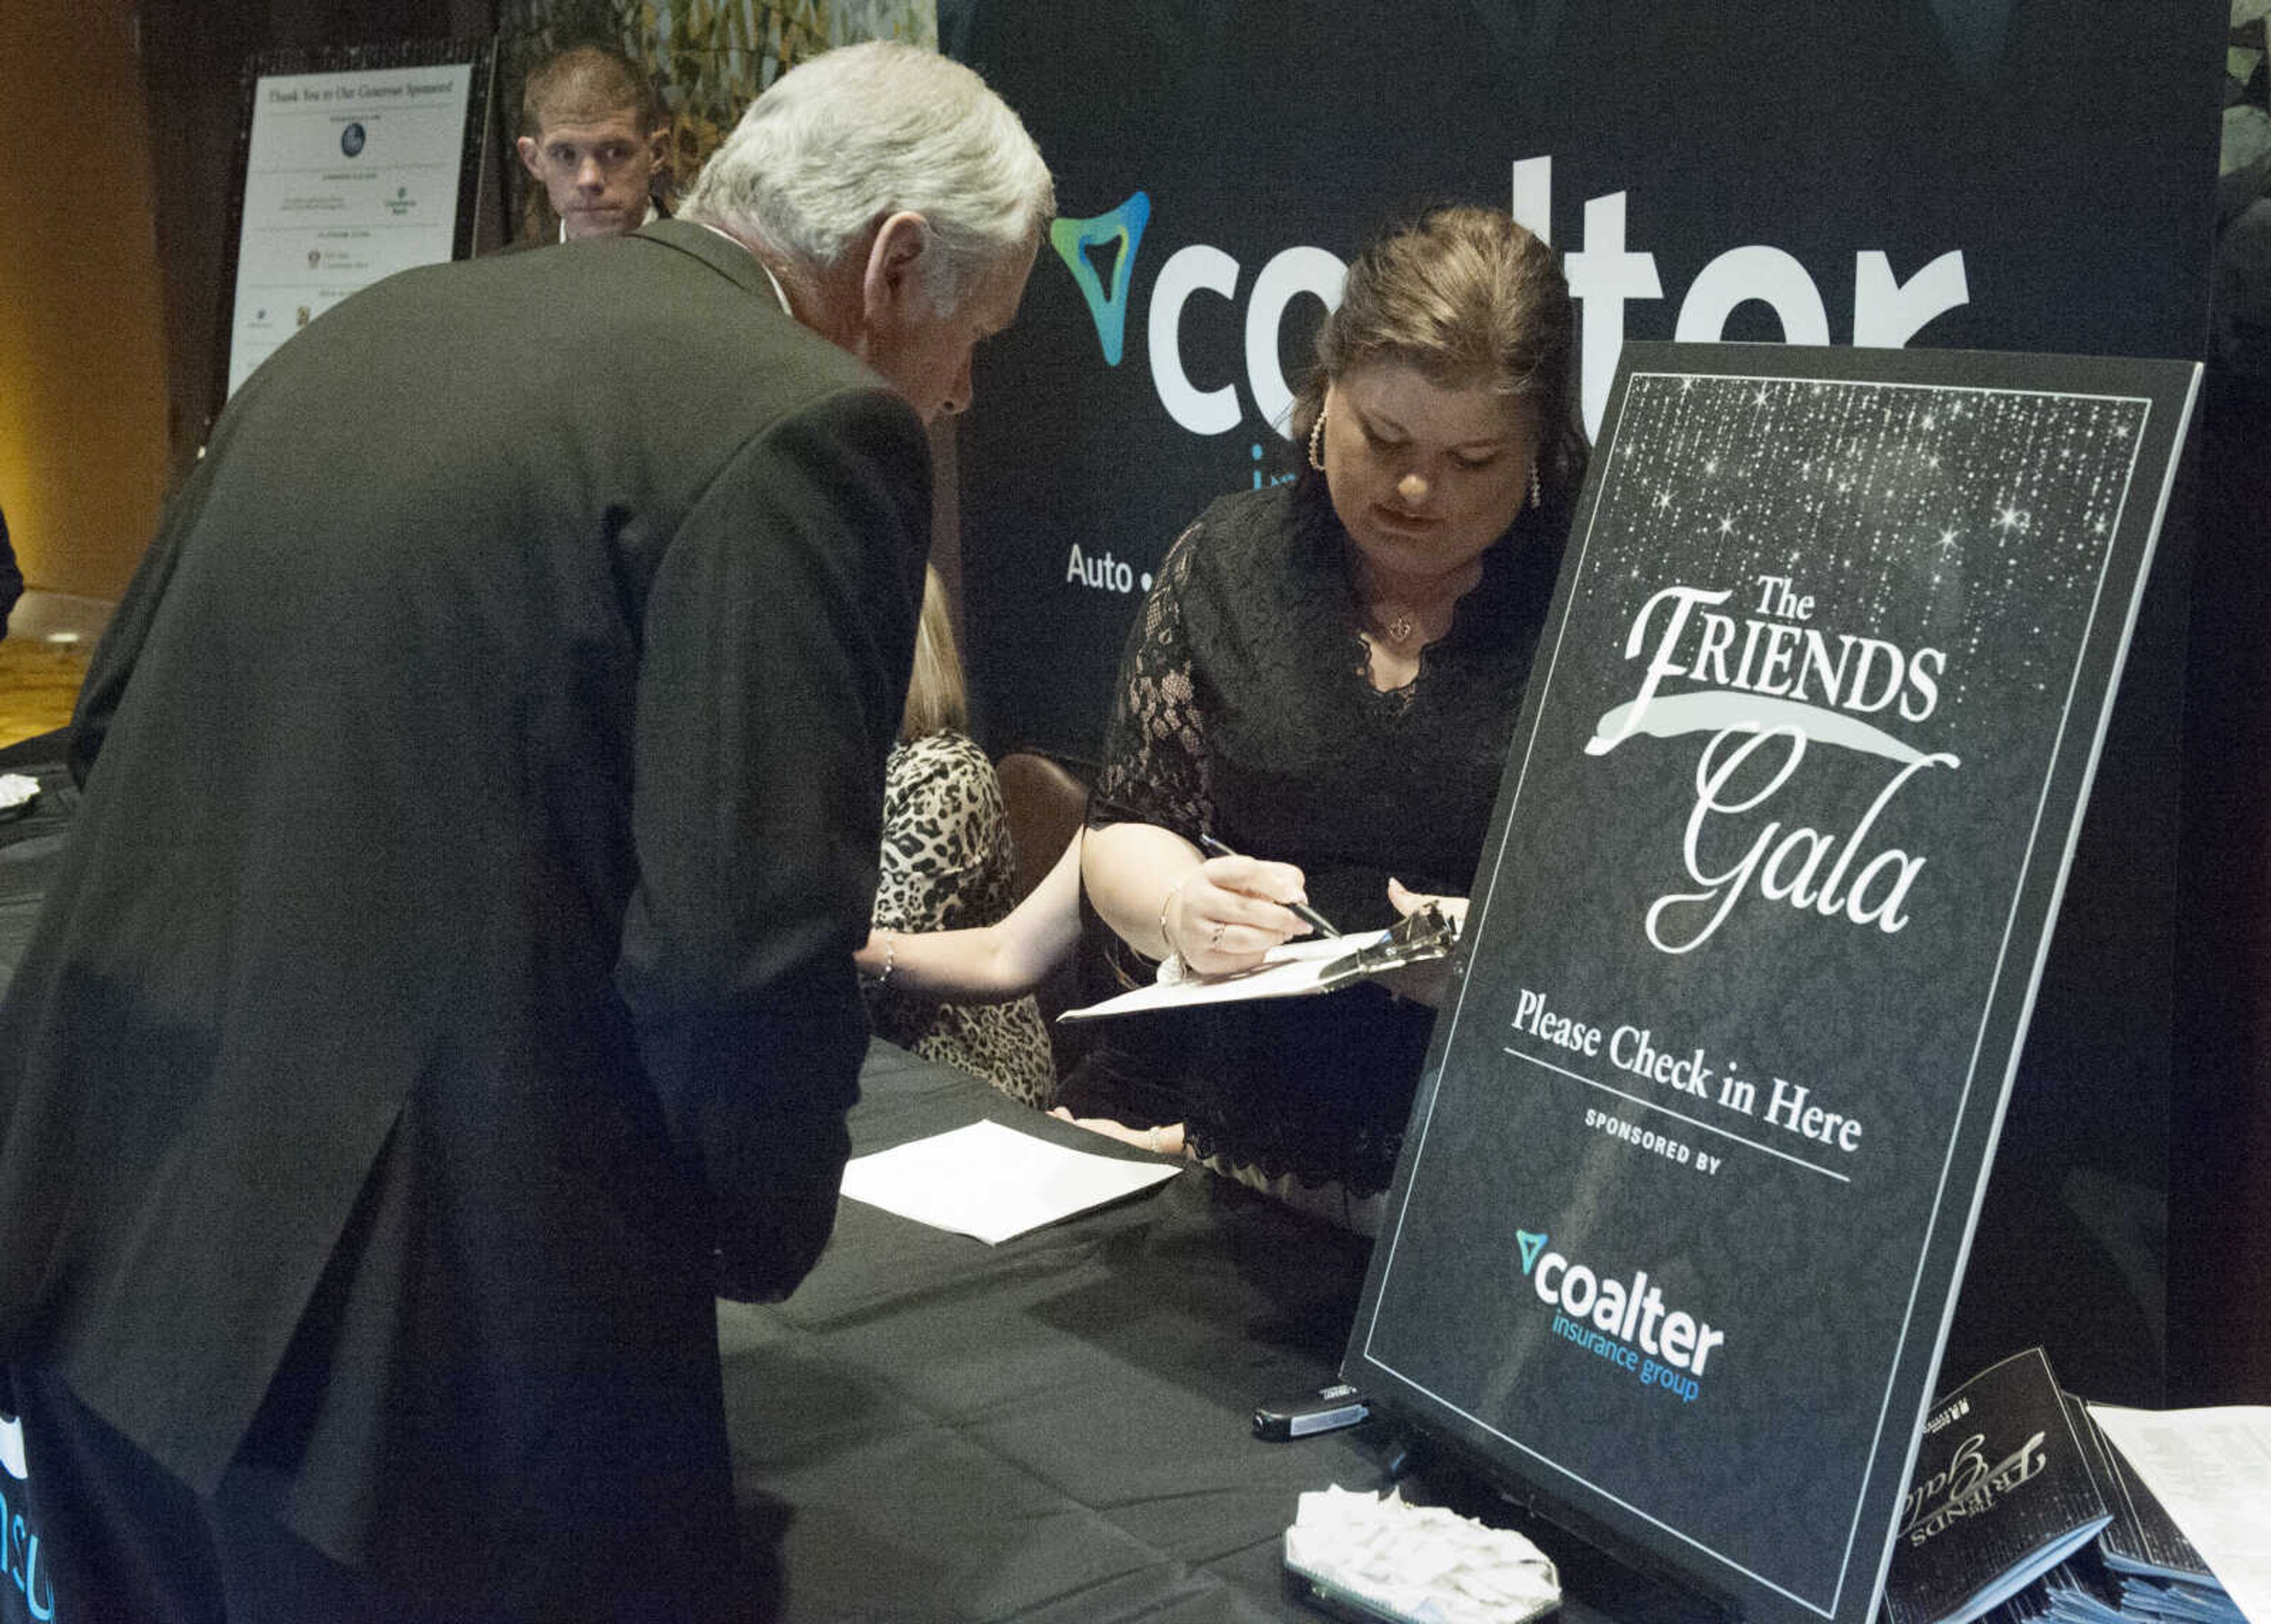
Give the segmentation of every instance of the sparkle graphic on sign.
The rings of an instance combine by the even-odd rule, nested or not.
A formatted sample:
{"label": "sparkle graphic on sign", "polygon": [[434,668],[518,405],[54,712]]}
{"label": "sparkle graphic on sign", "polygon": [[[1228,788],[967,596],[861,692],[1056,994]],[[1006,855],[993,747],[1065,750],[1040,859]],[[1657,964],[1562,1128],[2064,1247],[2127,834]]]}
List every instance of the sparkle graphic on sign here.
{"label": "sparkle graphic on sign", "polygon": [[1760,575],[1794,577],[1794,592],[1814,599],[1811,625],[1858,636],[1898,629],[1902,641],[1945,647],[1949,659],[1945,701],[1962,705],[1978,659],[1992,652],[2001,670],[1977,674],[2034,691],[2062,690],[2072,675],[2071,639],[2098,593],[2147,414],[2141,399],[1822,381],[1642,374],[1633,377],[1616,432],[1617,464],[1645,477],[1609,478],[1590,539],[1583,592],[1622,600],[1623,618],[1669,579],[1736,590],[1735,613],[1754,607]]}

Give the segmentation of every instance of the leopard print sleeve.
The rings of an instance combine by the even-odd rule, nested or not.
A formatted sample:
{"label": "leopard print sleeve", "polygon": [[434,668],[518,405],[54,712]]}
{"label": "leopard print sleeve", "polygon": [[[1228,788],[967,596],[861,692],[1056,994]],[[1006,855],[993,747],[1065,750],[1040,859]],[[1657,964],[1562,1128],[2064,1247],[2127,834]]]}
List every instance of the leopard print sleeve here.
{"label": "leopard print sleeve", "polygon": [[[896,747],[887,765],[883,838],[874,926],[917,933],[991,925],[1006,916],[1015,904],[1015,856],[996,775],[979,746],[960,733],[942,732]],[[918,1054],[974,1072],[1016,1099],[1044,1107],[1053,1102],[1056,1080],[1047,1032],[1031,996],[996,1004],[947,1003],[886,985],[867,987],[870,1015],[878,1034]]]}
{"label": "leopard print sleeve", "polygon": [[980,748],[966,736],[949,730],[896,746],[886,771],[883,844],[874,923],[878,927],[922,933],[993,923],[1008,912],[1014,883],[1014,859],[997,778]]}

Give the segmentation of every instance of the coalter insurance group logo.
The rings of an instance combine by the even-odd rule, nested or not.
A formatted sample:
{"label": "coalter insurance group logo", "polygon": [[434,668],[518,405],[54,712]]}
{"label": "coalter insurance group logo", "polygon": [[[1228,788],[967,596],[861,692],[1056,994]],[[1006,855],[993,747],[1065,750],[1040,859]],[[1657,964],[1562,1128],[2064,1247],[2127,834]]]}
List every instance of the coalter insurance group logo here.
{"label": "coalter insurance group logo", "polygon": [[[1346,277],[1346,264],[1325,248],[1300,244],[1277,250],[1251,274],[1230,251],[1208,242],[1185,242],[1173,249],[1146,279],[1139,316],[1134,270],[1154,207],[1149,192],[1138,190],[1111,211],[1091,218],[1059,217],[1051,226],[1051,244],[1083,296],[1106,367],[1117,369],[1127,356],[1131,324],[1140,329],[1144,365],[1162,411],[1183,431],[1204,438],[1261,428],[1287,440],[1293,391],[1281,366],[1278,337],[1295,302],[1313,299],[1329,310],[1338,304]],[[1243,339],[1224,354],[1203,345],[1187,345],[1186,317],[1196,303],[1215,300],[1229,306]],[[1249,451],[1260,461],[1262,447],[1257,439]]]}
{"label": "coalter insurance group logo", "polygon": [[1694,1403],[1701,1395],[1713,1354],[1725,1345],[1725,1333],[1694,1313],[1667,1307],[1661,1286],[1642,1269],[1625,1281],[1549,1248],[1550,1236],[1545,1232],[1516,1231],[1522,1268],[1538,1300],[1554,1310],[1553,1333],[1618,1369],[1632,1374],[1643,1384]]}
{"label": "coalter insurance group logo", "polygon": [[[1136,257],[1151,209],[1148,194],[1139,190],[1110,212],[1088,219],[1057,218],[1050,227],[1051,244],[1071,274],[1092,317],[1106,365],[1117,367],[1123,355],[1128,293]],[[1112,255],[1109,289],[1092,254],[1109,250]]]}
{"label": "coalter insurance group logo", "polygon": [[[1093,217],[1059,217],[1050,227],[1050,243],[1082,295],[1106,367],[1118,369],[1127,358],[1131,324],[1141,331],[1144,370],[1165,416],[1188,434],[1207,438],[1241,430],[1238,472],[1224,483],[1250,477],[1255,488],[1292,480],[1292,472],[1270,467],[1266,442],[1287,436],[1293,393],[1279,366],[1277,335],[1294,301],[1313,296],[1328,309],[1337,304],[1345,276],[1344,264],[1322,248],[1295,247],[1278,251],[1249,279],[1230,253],[1204,242],[1178,246],[1149,277],[1139,317],[1134,272],[1153,208],[1150,193],[1138,190],[1113,209]],[[1121,594],[1150,591],[1152,577],[1107,552],[1092,552],[1075,542],[1069,546],[1063,578],[1066,585]],[[1185,346],[1186,308],[1201,296],[1243,305],[1244,343],[1230,355]],[[1250,427],[1257,416],[1267,431]]]}
{"label": "coalter insurance group logo", "polygon": [[[1229,251],[1210,243],[1180,243],[1136,287],[1136,261],[1151,217],[1151,193],[1138,190],[1113,210],[1088,218],[1059,218],[1049,228],[1049,241],[1088,307],[1106,365],[1116,368],[1126,359],[1132,326],[1143,335],[1143,367],[1164,411],[1178,428],[1204,439],[1235,431],[1289,438],[1293,391],[1278,356],[1278,337],[1295,303],[1313,300],[1325,309],[1336,308],[1350,272],[1337,254],[1305,242],[1278,250],[1250,273]],[[1186,316],[1206,302],[1226,304],[1242,339],[1225,347],[1186,342]],[[1259,462],[1263,450],[1257,437],[1247,450]]]}
{"label": "coalter insurance group logo", "polygon": [[[1218,488],[1291,480],[1292,385],[1284,374],[1280,341],[1298,304],[1337,308],[1345,285],[1347,264],[1326,247],[1298,243],[1277,248],[1253,266],[1216,243],[1187,241],[1153,250],[1141,287],[1134,273],[1157,210],[1149,190],[1136,190],[1113,209],[1091,217],[1060,217],[1051,224],[1050,244],[1083,297],[1106,368],[1121,369],[1134,340],[1160,410],[1177,428],[1203,441],[1228,436]],[[1903,282],[1883,250],[1858,250],[1850,271],[1828,263],[1812,272],[1791,251],[1753,242],[1712,257],[1679,298],[1675,337],[1700,342],[1718,339],[1736,308],[1756,303],[1769,309],[1791,342],[1831,343],[1824,285],[1850,285],[1853,290],[1851,343],[1898,348],[1939,315],[1969,302],[1962,250],[1941,252]],[[1588,435],[1598,434],[1630,305],[1671,298],[1653,254],[1627,242],[1627,192],[1618,190],[1584,199],[1581,230],[1564,259],[1572,298],[1580,308],[1583,417]],[[1544,153],[1512,160],[1508,199],[1513,218],[1551,239],[1552,158]],[[1149,591],[1150,577],[1127,562],[1069,544],[1064,585],[1119,594]],[[1229,344],[1199,339],[1219,321],[1187,318],[1216,304],[1227,307],[1235,337]],[[1245,236],[1251,220],[1230,228]]]}
{"label": "coalter insurance group logo", "polygon": [[[1627,237],[1628,190],[1619,185],[1582,199],[1574,235],[1554,235],[1553,156],[1540,153],[1511,160],[1508,205],[1513,218],[1562,250],[1570,296],[1579,309],[1582,416],[1587,435],[1598,436],[1630,308],[1665,308],[1679,341],[1718,340],[1737,309],[1762,306],[1791,343],[1834,343],[1826,288],[1850,288],[1850,326],[1842,340],[1871,347],[1902,347],[1939,317],[1971,302],[1964,250],[1930,243],[1898,247],[1904,262],[1923,252],[1926,260],[1903,279],[1887,249],[1856,246],[1847,264],[1841,251],[1813,249],[1812,264],[1771,242],[1680,243],[1679,258],[1703,261],[1685,288],[1667,284],[1657,254]],[[1111,211],[1089,218],[1061,217],[1051,225],[1051,244],[1084,298],[1106,366],[1121,366],[1135,326],[1161,409],[1180,429],[1203,439],[1240,430],[1257,464],[1269,434],[1288,439],[1292,391],[1280,366],[1278,337],[1297,301],[1337,307],[1346,279],[1346,262],[1317,244],[1284,245],[1252,267],[1214,242],[1181,242],[1165,253],[1139,294],[1133,276],[1146,228],[1158,212],[1149,191],[1137,190]],[[1196,304],[1218,301],[1229,306],[1241,339],[1225,353],[1186,352],[1185,314]],[[1250,219],[1225,227],[1243,237],[1255,222]]]}

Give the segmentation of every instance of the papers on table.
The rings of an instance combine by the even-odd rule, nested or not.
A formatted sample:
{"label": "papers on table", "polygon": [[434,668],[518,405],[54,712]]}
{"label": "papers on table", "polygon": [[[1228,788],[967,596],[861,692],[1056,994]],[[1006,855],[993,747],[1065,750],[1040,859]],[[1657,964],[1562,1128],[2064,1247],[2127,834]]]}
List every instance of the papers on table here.
{"label": "papers on table", "polygon": [[1072,1150],[987,1121],[855,1158],[845,1167],[842,1194],[929,1225],[996,1243],[1168,1180],[1180,1169],[1172,1165],[1127,1160]]}
{"label": "papers on table", "polygon": [[2271,1408],[2237,1406],[2154,1412],[2093,1404],[2090,1413],[2210,1567],[2235,1605],[2255,1624],[2271,1624]]}
{"label": "papers on table", "polygon": [[1329,937],[1313,937],[1290,942],[1270,950],[1261,965],[1251,970],[1219,976],[1195,977],[1140,987],[1084,1008],[1066,1012],[1058,1018],[1072,1022],[1160,1009],[1257,999],[1308,995],[1327,990],[1326,973],[1336,962],[1386,938],[1387,931]]}

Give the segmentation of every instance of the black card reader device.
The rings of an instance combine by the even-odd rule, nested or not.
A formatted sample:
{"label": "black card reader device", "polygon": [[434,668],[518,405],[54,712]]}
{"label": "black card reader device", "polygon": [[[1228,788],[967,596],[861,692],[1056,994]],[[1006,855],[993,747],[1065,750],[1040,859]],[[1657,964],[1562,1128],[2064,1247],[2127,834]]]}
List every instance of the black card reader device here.
{"label": "black card reader device", "polygon": [[1337,1382],[1291,1402],[1267,1403],[1257,1407],[1252,1422],[1255,1434],[1263,1440],[1284,1441],[1354,1426],[1369,1418],[1369,1404],[1355,1387]]}

